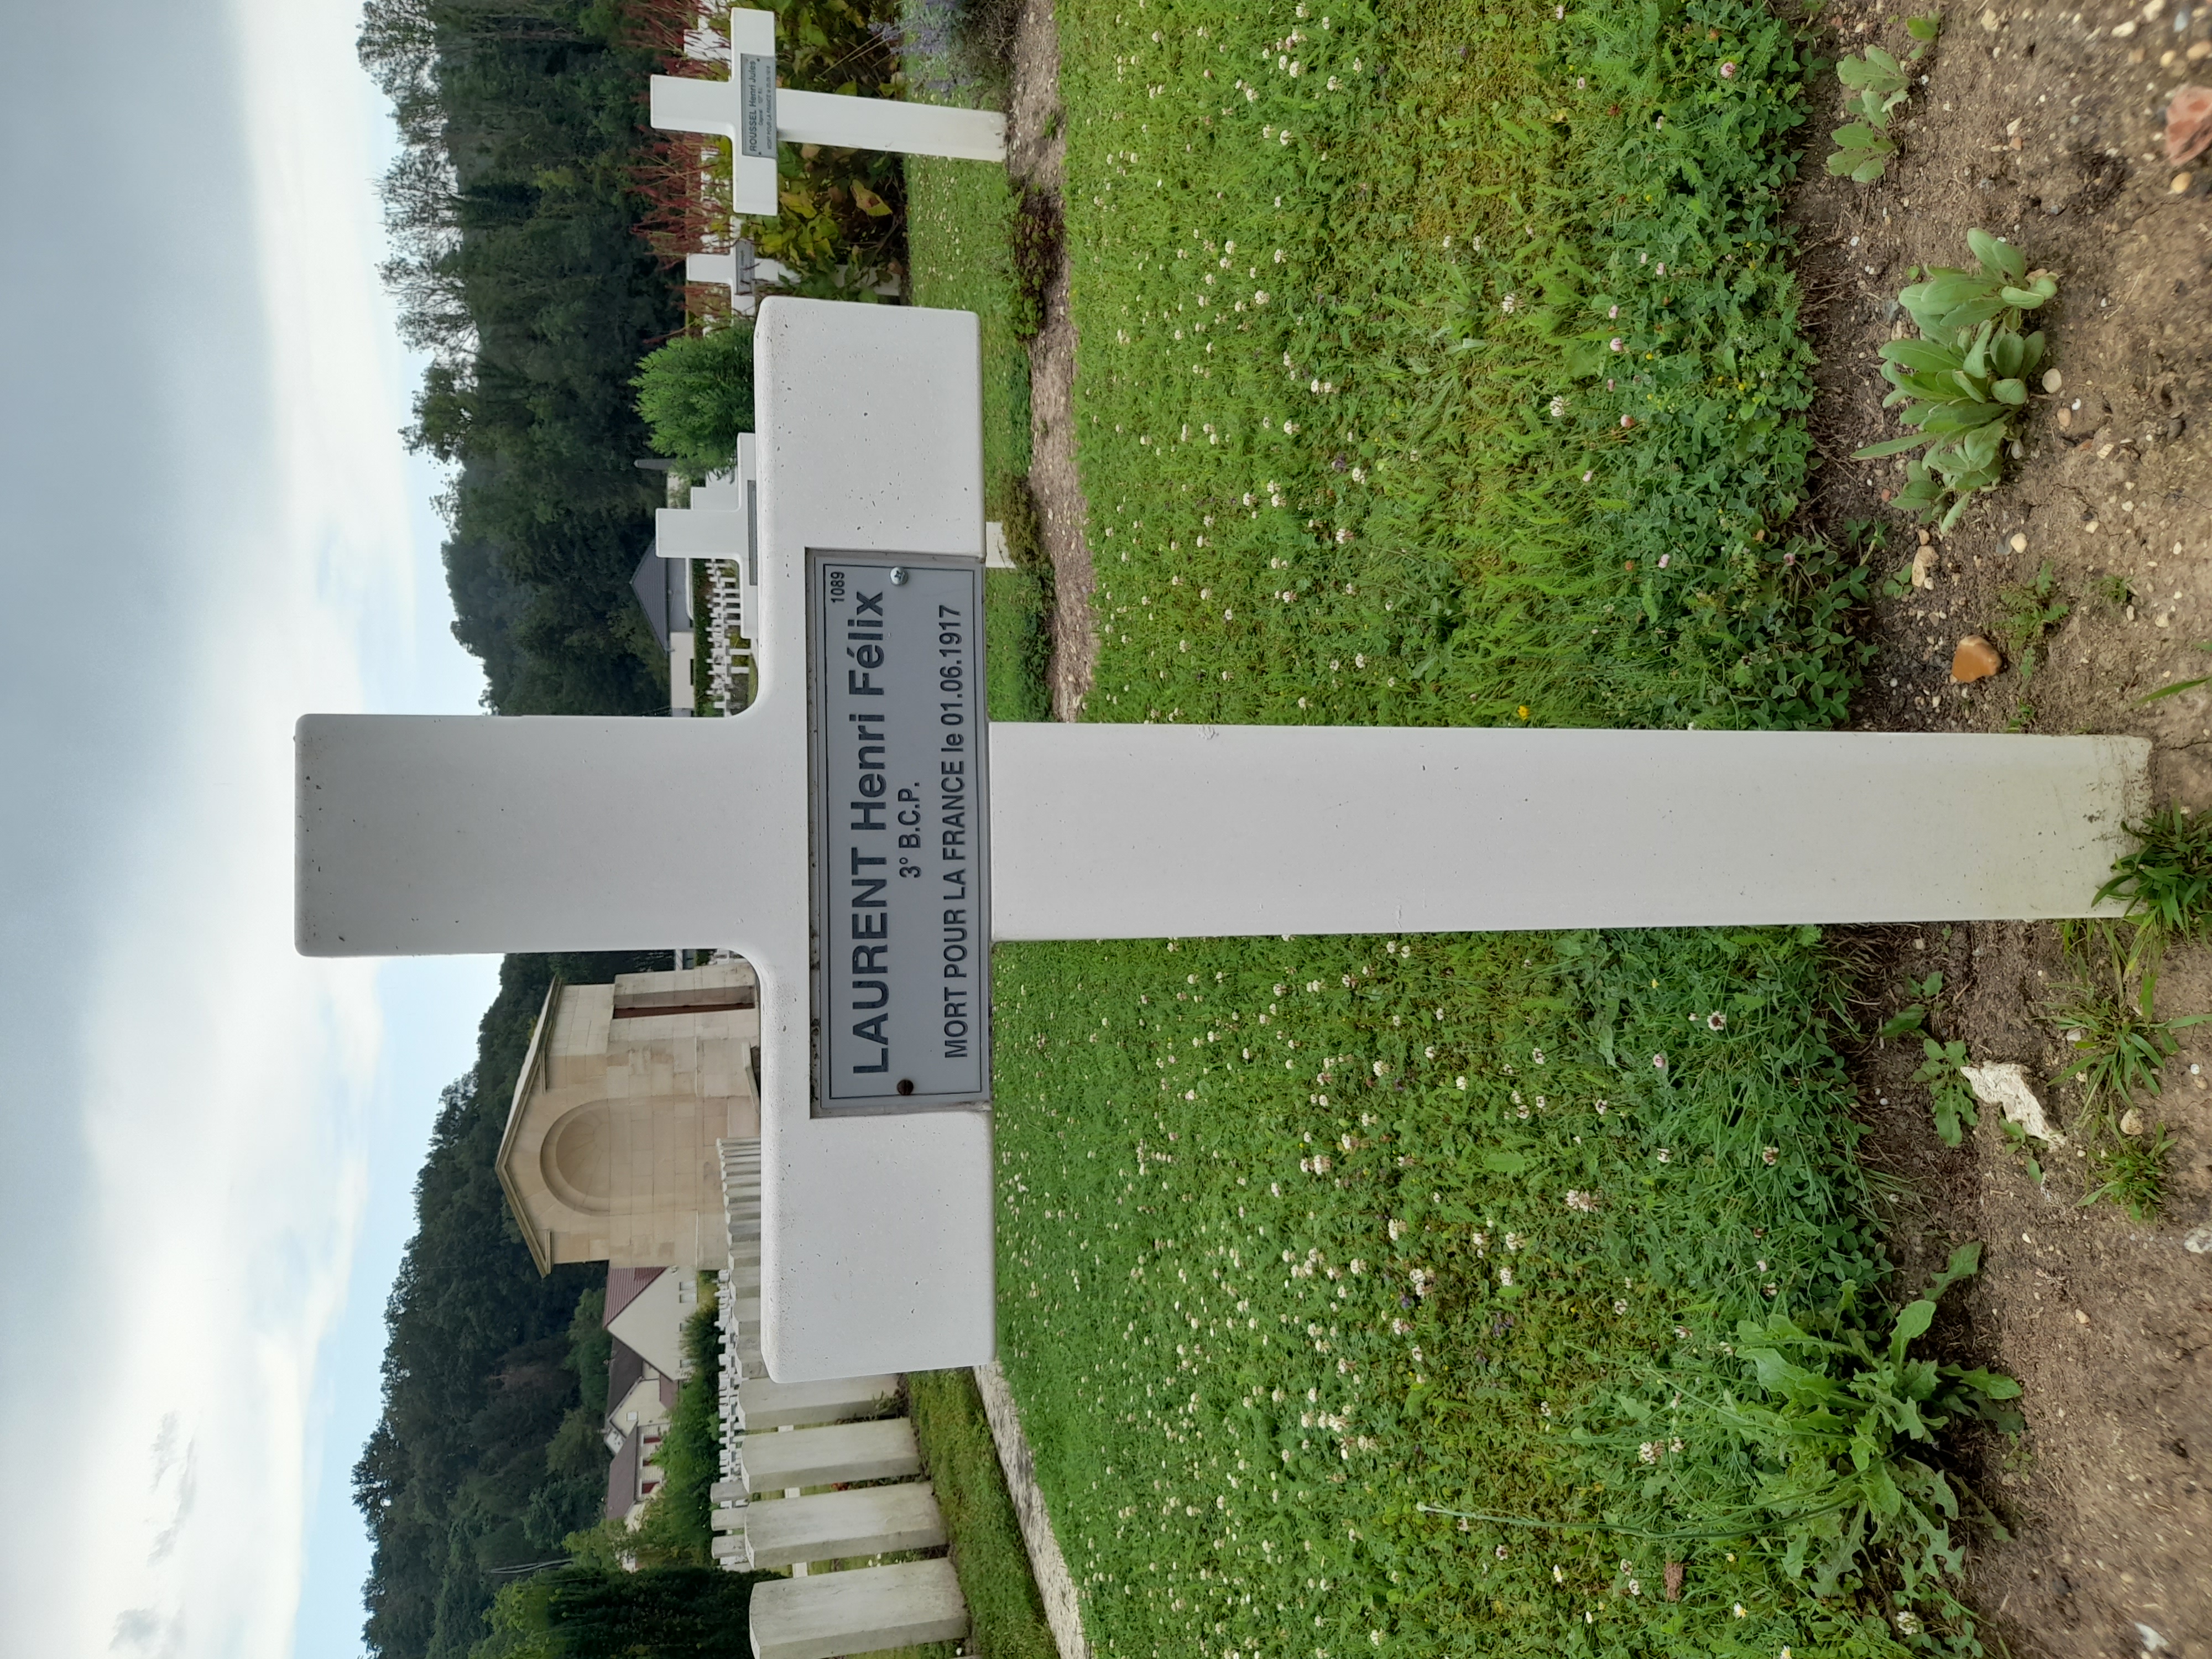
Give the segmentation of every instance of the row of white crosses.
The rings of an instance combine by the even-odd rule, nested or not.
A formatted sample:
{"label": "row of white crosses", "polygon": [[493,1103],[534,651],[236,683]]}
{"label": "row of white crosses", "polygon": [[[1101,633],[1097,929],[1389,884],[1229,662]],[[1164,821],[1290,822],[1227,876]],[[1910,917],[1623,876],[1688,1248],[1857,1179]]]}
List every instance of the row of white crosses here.
{"label": "row of white crosses", "polygon": [[[762,1351],[778,1382],[975,1364],[994,1353],[992,1141],[988,1103],[988,941],[2066,917],[2083,914],[2148,796],[2148,744],[2106,737],[1033,724],[951,729],[926,754],[919,734],[975,717],[951,677],[872,703],[915,647],[980,671],[972,639],[915,643],[876,623],[903,595],[942,592],[984,553],[978,331],[972,313],[775,299],[763,304],[756,335],[757,508],[711,507],[758,571],[745,596],[759,686],[752,704],[728,720],[307,716],[299,725],[299,948],[329,956],[611,949],[681,936],[741,952],[758,974],[762,1028]],[[960,974],[963,1059],[921,1045],[907,1006],[939,964]],[[881,879],[908,864],[891,811],[928,817],[926,879]],[[959,847],[937,770],[963,763]],[[951,981],[926,1024],[933,1042],[953,1026]],[[943,1079],[980,1060],[983,1079],[963,1102]],[[948,943],[955,913],[977,937]]]}
{"label": "row of white crosses", "polygon": [[1006,118],[999,112],[780,88],[776,84],[775,13],[738,7],[730,13],[730,76],[725,80],[654,76],[651,84],[651,122],[657,129],[727,138],[732,144],[732,210],[736,216],[775,218],[778,214],[776,155],[779,143],[797,143],[1000,162],[1006,155]]}
{"label": "row of white crosses", "polygon": [[[773,219],[778,216],[777,149],[784,143],[998,162],[1006,160],[1006,119],[1000,112],[779,88],[776,83],[775,13],[742,7],[730,12],[730,74],[726,81],[654,76],[651,86],[651,121],[657,129],[726,138],[732,144],[732,215]],[[792,274],[775,261],[754,261],[748,243],[730,252],[693,252],[687,260],[687,281],[729,286],[738,309],[749,309],[756,281],[773,283]]]}

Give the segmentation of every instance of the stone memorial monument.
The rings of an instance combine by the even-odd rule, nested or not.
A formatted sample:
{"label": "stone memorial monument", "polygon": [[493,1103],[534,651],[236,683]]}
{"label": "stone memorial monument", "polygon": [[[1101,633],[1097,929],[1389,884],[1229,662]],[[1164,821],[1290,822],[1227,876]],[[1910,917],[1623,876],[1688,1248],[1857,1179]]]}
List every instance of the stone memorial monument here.
{"label": "stone memorial monument", "polygon": [[622,975],[611,985],[553,985],[532,1036],[495,1165],[520,1229],[541,1273],[558,1263],[605,1260],[616,1267],[719,1268],[727,1252],[717,1141],[758,1135],[759,1103],[752,1074],[760,1033],[753,972],[741,963],[671,972]]}

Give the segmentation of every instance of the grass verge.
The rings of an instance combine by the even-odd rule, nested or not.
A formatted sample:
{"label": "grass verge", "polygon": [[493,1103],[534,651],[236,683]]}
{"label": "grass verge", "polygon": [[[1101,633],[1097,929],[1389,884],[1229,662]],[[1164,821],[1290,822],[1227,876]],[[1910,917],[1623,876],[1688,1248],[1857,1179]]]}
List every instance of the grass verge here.
{"label": "grass verge", "polygon": [[913,1373],[908,1379],[909,1407],[923,1462],[945,1516],[953,1559],[972,1618],[969,1649],[984,1659],[1055,1659],[1057,1655],[975,1382],[968,1370]]}
{"label": "grass verge", "polygon": [[1060,13],[1067,132],[1066,227],[1081,353],[1077,418],[1104,644],[1091,711],[1103,719],[1752,726],[1826,724],[1841,714],[1859,659],[1838,623],[1856,587],[1826,551],[1787,532],[1806,488],[1810,353],[1799,337],[1779,193],[1793,173],[1806,57],[1789,25],[1746,0],[1508,9],[1437,3],[1389,9],[1327,0],[1255,9],[1214,0],[1087,0]]}
{"label": "grass verge", "polygon": [[1000,956],[998,1073],[1001,1345],[1098,1652],[1236,1654],[1891,1654],[1933,1645],[1972,1650],[1972,1626],[1942,1587],[1900,1576],[1894,1554],[1862,1561],[1816,1597],[1806,1564],[1835,1546],[1829,1519],[1777,1496],[1814,1468],[1752,1449],[1744,1427],[1763,1408],[1738,1323],[1784,1313],[1808,1328],[1869,1297],[1886,1269],[1868,1231],[1847,1079],[1826,1037],[1829,987],[1812,931],[1024,946]]}

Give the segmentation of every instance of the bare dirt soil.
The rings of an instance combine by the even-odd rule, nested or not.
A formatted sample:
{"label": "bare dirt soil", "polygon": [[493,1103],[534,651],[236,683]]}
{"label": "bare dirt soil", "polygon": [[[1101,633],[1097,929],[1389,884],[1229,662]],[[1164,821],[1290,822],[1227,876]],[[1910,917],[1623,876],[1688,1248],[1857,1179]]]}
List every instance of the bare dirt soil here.
{"label": "bare dirt soil", "polygon": [[[2191,691],[2142,706],[2147,693],[2212,671],[2212,208],[2203,174],[2164,164],[2164,106],[2192,74],[2212,83],[2211,12],[2135,8],[1945,7],[1943,34],[1894,130],[1902,150],[1883,182],[1863,187],[1820,173],[1829,143],[1815,137],[1796,207],[1810,334],[1823,360],[1813,424],[1825,453],[1808,517],[1832,538],[1854,520],[1886,523],[1889,544],[1871,560],[1883,577],[1912,558],[1917,528],[1885,506],[1903,481],[1901,463],[1850,461],[1850,451],[1901,430],[1882,409],[1876,349],[1910,328],[1893,297],[1916,264],[1968,265],[1967,228],[2006,236],[2062,283],[2045,319],[2057,388],[2033,398],[2011,479],[1933,542],[1932,586],[1874,606],[1875,662],[1854,716],[1867,729],[2127,732],[2152,739],[2157,798],[2212,811],[2212,694]],[[2010,1526],[2011,1540],[1978,1540],[1970,1597],[2014,1656],[2212,1652],[2212,1025],[2188,1033],[2145,1117],[2173,1140],[2165,1213],[2142,1224],[2109,1202],[2081,1207],[2095,1164],[2082,1139],[2041,1153],[2042,1181],[1988,1111],[1960,1149],[1944,1147],[1930,1121],[1917,1042],[1869,1044],[1857,1058],[1872,1167],[1897,1194],[1892,1246],[1907,1286],[1924,1279],[1959,1242],[1983,1240],[1986,1263],[1940,1331],[1954,1352],[2021,1378],[2028,1431],[2018,1446],[1982,1446],[1972,1480]],[[2081,1104],[2048,1004],[2076,975],[2051,925],[1887,930],[1851,942],[1881,1015],[1900,1006],[1906,976],[1947,975],[1931,1024],[1981,1060],[2021,1060],[2050,1108],[2069,1121]],[[1972,633],[1996,640],[2046,562],[2062,617],[2033,642],[2015,633],[1996,678],[1958,688],[1948,672],[1956,641]],[[1907,48],[1904,16],[1935,7],[1844,3],[1822,19],[1835,51]],[[2174,951],[2157,987],[2162,1018],[2212,1011],[2212,951]],[[1899,825],[1897,856],[1976,810],[1972,799],[1930,799],[1923,818]],[[1841,87],[1824,76],[1823,131],[1844,123]]]}
{"label": "bare dirt soil", "polygon": [[[1045,295],[1042,327],[1030,345],[1032,422],[1030,488],[1037,514],[1040,541],[1053,568],[1054,599],[1048,675],[1054,716],[1065,721],[1078,719],[1091,683],[1098,650],[1090,599],[1095,578],[1085,533],[1087,511],[1076,465],[1073,386],[1076,367],[1076,335],[1069,304],[1069,267],[1064,247]],[[1024,0],[1015,22],[1011,55],[1009,171],[1016,184],[1058,200],[1063,193],[1066,142],[1057,86],[1058,43],[1052,0]]]}

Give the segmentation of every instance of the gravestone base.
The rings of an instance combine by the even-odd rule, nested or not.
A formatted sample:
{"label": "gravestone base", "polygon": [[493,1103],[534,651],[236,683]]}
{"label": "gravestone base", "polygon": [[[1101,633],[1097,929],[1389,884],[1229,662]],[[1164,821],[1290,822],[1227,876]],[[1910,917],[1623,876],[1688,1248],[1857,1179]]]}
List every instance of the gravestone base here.
{"label": "gravestone base", "polygon": [[746,1379],[740,1387],[737,1415],[739,1426],[749,1434],[784,1427],[802,1427],[836,1423],[869,1413],[882,1401],[896,1396],[899,1384],[896,1374],[781,1385],[766,1379]]}
{"label": "gravestone base", "polygon": [[908,1478],[921,1473],[915,1431],[908,1419],[890,1419],[794,1430],[788,1432],[746,1437],[739,1448],[740,1487],[748,1495],[789,1489]]}
{"label": "gravestone base", "polygon": [[755,1567],[766,1568],[877,1556],[895,1552],[934,1548],[947,1542],[942,1516],[932,1489],[924,1484],[908,1484],[783,1498],[748,1505],[746,1529]]}
{"label": "gravestone base", "polygon": [[951,1562],[934,1559],[797,1578],[757,1586],[750,1604],[750,1635],[755,1659],[823,1659],[959,1639],[968,1634],[970,1620]]}

